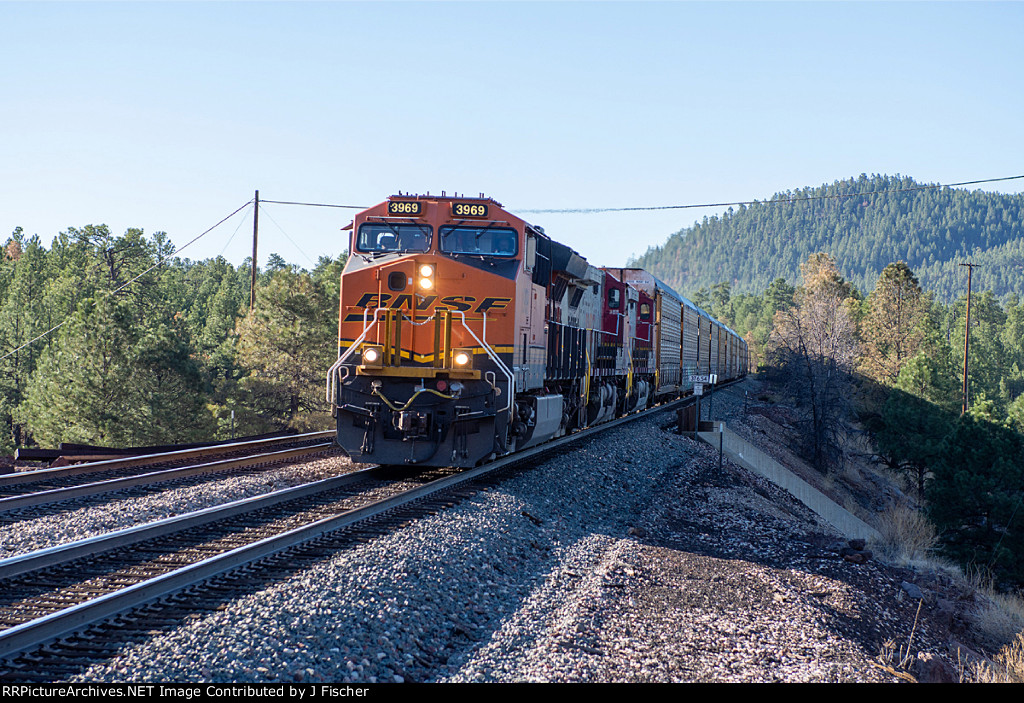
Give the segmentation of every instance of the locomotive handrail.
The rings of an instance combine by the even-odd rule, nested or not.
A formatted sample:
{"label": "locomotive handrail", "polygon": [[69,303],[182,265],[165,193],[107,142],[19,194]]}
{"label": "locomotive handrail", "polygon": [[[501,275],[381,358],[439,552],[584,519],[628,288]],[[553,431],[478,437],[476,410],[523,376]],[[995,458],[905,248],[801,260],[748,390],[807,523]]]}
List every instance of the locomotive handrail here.
{"label": "locomotive handrail", "polygon": [[485,350],[489,357],[502,371],[509,381],[509,396],[508,403],[505,409],[511,414],[513,409],[515,396],[514,383],[514,376],[507,366],[486,342],[486,331],[487,317],[486,312],[482,312],[483,322],[483,330],[484,340],[481,340],[472,330],[467,323],[464,311],[458,310],[457,313],[461,316],[463,325],[469,333]]}
{"label": "locomotive handrail", "polygon": [[604,335],[616,335],[618,332],[611,332],[600,329],[576,326],[551,319],[547,319],[544,321],[548,324],[552,324],[563,327]]}
{"label": "locomotive handrail", "polygon": [[[341,365],[342,366],[336,365],[332,366],[328,373],[327,398],[328,403],[334,404],[336,385],[338,382],[343,383],[349,374],[348,367]],[[346,374],[341,378],[337,380],[337,375],[343,368]]]}
{"label": "locomotive handrail", "polygon": [[627,401],[630,397],[633,389],[633,382],[634,378],[633,369],[633,355],[634,351],[632,343],[633,340],[629,340],[628,350],[626,355],[627,357],[626,396]]}
{"label": "locomotive handrail", "polygon": [[[378,313],[389,308],[375,307],[372,321],[367,320],[369,309],[364,309],[364,328],[362,334],[352,342],[348,349],[343,353],[339,352],[339,358],[330,368],[327,375],[327,401],[333,404],[335,395],[335,384],[337,372],[378,322]],[[468,325],[464,311],[458,310],[452,312],[458,313],[462,320],[463,326],[485,351],[509,380],[509,398],[505,411],[512,412],[515,394],[515,385],[514,376],[490,345],[486,341],[486,334],[487,314],[483,312],[483,328],[484,340],[480,339]],[[431,320],[426,320],[422,323],[416,323],[414,318],[409,318],[412,324],[417,325],[425,324]],[[401,312],[401,319],[405,320],[406,316]]]}
{"label": "locomotive handrail", "polygon": [[587,372],[584,378],[583,391],[583,396],[580,400],[585,404],[589,403],[589,391],[591,374],[592,370],[589,352],[589,346],[585,346],[585,355]]}
{"label": "locomotive handrail", "polygon": [[372,322],[367,323],[367,316],[369,312],[369,308],[364,309],[364,328],[362,333],[349,347],[343,354],[339,349],[339,356],[337,360],[329,369],[327,375],[327,401],[332,404],[334,403],[335,379],[337,372],[348,358],[367,336],[369,332],[378,322],[377,313],[388,308],[379,307],[374,309],[374,314]]}

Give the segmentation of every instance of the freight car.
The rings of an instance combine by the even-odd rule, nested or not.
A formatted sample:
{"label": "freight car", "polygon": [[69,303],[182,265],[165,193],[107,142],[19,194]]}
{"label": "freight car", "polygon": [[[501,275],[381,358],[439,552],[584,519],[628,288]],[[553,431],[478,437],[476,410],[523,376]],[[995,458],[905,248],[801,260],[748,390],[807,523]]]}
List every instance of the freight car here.
{"label": "freight car", "polygon": [[747,370],[747,346],[739,336],[645,270],[630,268],[599,268],[487,197],[398,195],[358,214],[346,229],[350,234],[350,255],[341,278],[338,359],[328,372],[327,394],[337,421],[337,442],[357,460],[377,463],[468,467],[643,408],[656,402],[688,392],[690,374],[716,374],[723,380],[743,376]]}

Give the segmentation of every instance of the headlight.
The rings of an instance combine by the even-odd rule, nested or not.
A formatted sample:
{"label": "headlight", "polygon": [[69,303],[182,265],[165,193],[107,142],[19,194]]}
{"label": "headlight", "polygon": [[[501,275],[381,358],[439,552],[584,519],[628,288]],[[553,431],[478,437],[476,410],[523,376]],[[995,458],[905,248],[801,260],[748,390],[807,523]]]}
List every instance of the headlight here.
{"label": "headlight", "polygon": [[363,345],[361,352],[363,365],[370,367],[382,367],[383,359],[383,348],[378,345]]}
{"label": "headlight", "polygon": [[455,349],[453,355],[453,362],[456,367],[467,367],[471,365],[473,355],[473,351],[470,349]]}
{"label": "headlight", "polygon": [[421,264],[418,268],[419,277],[418,282],[419,288],[429,291],[434,289],[435,286],[434,281],[435,269],[432,264]]}

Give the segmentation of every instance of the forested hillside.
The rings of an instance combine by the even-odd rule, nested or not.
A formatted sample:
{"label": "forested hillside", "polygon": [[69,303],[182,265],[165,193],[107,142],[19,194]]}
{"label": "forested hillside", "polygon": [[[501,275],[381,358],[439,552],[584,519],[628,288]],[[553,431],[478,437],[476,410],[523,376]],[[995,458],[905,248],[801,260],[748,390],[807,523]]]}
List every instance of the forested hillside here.
{"label": "forested hillside", "polygon": [[650,249],[630,264],[649,269],[684,294],[727,281],[735,291],[760,292],[776,279],[799,280],[799,266],[812,252],[827,251],[840,261],[849,280],[861,291],[869,291],[887,264],[903,260],[917,273],[922,286],[944,301],[951,301],[966,291],[966,277],[958,262],[969,260],[983,265],[974,271],[976,290],[990,290],[1001,299],[1011,292],[1024,293],[1024,196],[945,188],[906,190],[921,186],[909,177],[862,175],[858,178],[776,194],[766,202],[729,209],[723,216],[709,218],[673,234],[663,246]]}

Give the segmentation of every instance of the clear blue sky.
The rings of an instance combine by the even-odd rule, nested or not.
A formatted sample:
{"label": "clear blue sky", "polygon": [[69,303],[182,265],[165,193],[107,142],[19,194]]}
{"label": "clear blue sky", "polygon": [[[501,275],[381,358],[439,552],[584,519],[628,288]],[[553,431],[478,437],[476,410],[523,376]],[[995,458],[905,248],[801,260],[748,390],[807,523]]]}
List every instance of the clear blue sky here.
{"label": "clear blue sky", "polygon": [[[599,265],[618,265],[714,210],[616,214],[525,214],[529,209],[683,204],[766,198],[779,191],[870,173],[898,174],[940,183],[1024,174],[1024,3],[545,3],[1,3],[0,242],[18,225],[47,243],[66,227],[105,223],[118,234],[129,227],[166,231],[179,247],[252,197],[256,188],[264,199],[371,205],[398,191],[485,192]],[[302,266],[344,249],[351,212],[266,204],[261,212],[261,262],[273,251]],[[252,222],[238,217],[181,253],[195,260],[223,254],[237,264],[249,253]],[[1003,192],[1024,192],[1024,180],[982,187]]]}

